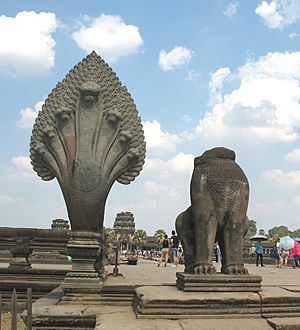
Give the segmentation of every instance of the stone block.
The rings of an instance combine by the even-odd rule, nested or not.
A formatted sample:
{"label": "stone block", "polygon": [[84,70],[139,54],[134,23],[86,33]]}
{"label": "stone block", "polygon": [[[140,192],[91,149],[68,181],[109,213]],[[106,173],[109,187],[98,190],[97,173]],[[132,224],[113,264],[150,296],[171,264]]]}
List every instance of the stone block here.
{"label": "stone block", "polygon": [[173,319],[184,318],[204,318],[215,317],[226,318],[230,317],[234,318],[247,317],[261,317],[261,310],[260,297],[258,293],[250,292],[185,292],[177,290],[176,287],[168,286],[143,286],[136,289],[136,295],[134,301],[134,308],[138,318],[169,318]]}
{"label": "stone block", "polygon": [[256,292],[261,291],[261,282],[262,280],[261,276],[239,275],[223,275],[225,274],[206,275],[190,274],[178,272],[176,273],[177,281],[177,289],[187,292]]}

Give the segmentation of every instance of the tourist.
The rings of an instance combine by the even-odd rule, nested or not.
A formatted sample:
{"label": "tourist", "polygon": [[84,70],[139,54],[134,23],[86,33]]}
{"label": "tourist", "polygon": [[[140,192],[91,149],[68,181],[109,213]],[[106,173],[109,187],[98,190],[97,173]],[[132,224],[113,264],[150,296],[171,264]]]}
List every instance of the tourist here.
{"label": "tourist", "polygon": [[254,244],[253,243],[249,249],[250,259],[250,263],[251,263],[253,262],[254,264],[254,258],[256,255],[256,249]]}
{"label": "tourist", "polygon": [[289,255],[291,259],[292,257],[293,264],[293,268],[298,268],[299,266],[300,247],[300,243],[296,241],[294,241],[294,247],[289,250]]}
{"label": "tourist", "polygon": [[256,245],[256,265],[257,267],[260,259],[261,268],[262,267],[264,267],[263,262],[263,247],[261,243],[261,239],[260,241],[259,239]]}
{"label": "tourist", "polygon": [[292,259],[293,262],[293,266],[291,267],[295,268],[299,268],[299,256],[298,255],[294,255]]}
{"label": "tourist", "polygon": [[170,240],[168,238],[168,234],[167,236],[165,233],[164,238],[161,243],[162,245],[161,255],[160,258],[159,262],[157,266],[159,267],[161,262],[165,261],[165,266],[164,264],[165,268],[167,265],[169,253],[170,244]]}
{"label": "tourist", "polygon": [[279,241],[279,238],[275,243],[273,247],[273,252],[275,260],[275,266],[279,268],[281,268],[282,264],[281,249]]}
{"label": "tourist", "polygon": [[221,253],[220,248],[218,244],[219,243],[215,243],[214,248],[215,260],[217,264],[220,260]]}
{"label": "tourist", "polygon": [[170,255],[173,260],[173,267],[177,267],[178,263],[178,256],[179,240],[178,236],[176,234],[175,230],[172,230],[171,243],[171,255]]}
{"label": "tourist", "polygon": [[286,250],[282,248],[281,251],[282,264],[283,266],[287,266],[289,257],[289,250]]}

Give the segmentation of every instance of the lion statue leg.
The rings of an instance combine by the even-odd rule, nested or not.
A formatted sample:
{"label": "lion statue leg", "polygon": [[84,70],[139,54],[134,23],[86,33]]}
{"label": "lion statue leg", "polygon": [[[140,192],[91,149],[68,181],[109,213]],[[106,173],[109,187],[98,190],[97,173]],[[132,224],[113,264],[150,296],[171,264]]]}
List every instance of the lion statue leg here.
{"label": "lion statue leg", "polygon": [[207,207],[201,207],[193,208],[194,230],[194,234],[197,238],[197,242],[195,252],[195,263],[194,274],[215,274],[216,270],[212,263],[213,255],[213,251],[216,233],[217,227],[217,220],[216,215],[213,208],[209,207],[209,203],[205,203]]}
{"label": "lion statue leg", "polygon": [[195,247],[194,228],[191,210],[191,206],[189,208],[177,216],[175,224],[177,233],[179,237],[182,244],[184,254],[185,268],[184,272],[192,274],[194,273],[195,261]]}
{"label": "lion statue leg", "polygon": [[[222,243],[222,249],[224,252],[224,260],[222,263],[222,267],[221,272],[227,274],[248,275],[248,270],[244,267],[243,260],[243,240],[245,232],[246,224],[246,211],[244,207],[240,207],[240,205],[234,205],[233,209],[228,213],[224,216],[227,218],[224,222],[224,226],[222,231],[222,235],[223,239],[221,239]],[[234,230],[231,229],[234,228]]]}

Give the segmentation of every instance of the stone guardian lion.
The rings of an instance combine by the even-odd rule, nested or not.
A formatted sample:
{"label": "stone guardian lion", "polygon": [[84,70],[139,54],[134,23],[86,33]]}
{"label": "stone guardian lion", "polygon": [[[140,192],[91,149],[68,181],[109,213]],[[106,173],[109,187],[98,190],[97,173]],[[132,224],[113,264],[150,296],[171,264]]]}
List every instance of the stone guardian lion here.
{"label": "stone guardian lion", "polygon": [[222,264],[221,273],[228,274],[247,275],[248,272],[243,263],[243,239],[247,229],[246,215],[249,197],[249,183],[243,171],[235,161],[235,152],[222,147],[218,147],[204,152],[201,156],[195,158],[193,171],[190,188],[191,206],[177,217],[176,222],[176,229],[183,245],[185,261],[185,272],[196,274],[214,274],[216,270],[212,263],[214,243],[218,242],[221,250],[222,260]]}

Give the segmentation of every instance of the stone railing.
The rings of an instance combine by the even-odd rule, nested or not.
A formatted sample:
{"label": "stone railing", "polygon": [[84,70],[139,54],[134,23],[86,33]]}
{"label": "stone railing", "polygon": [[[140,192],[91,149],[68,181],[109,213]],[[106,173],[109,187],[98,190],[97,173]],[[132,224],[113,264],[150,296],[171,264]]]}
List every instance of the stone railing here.
{"label": "stone railing", "polygon": [[9,268],[31,268],[31,262],[39,261],[40,260],[44,262],[53,262],[58,261],[62,262],[66,260],[66,248],[69,237],[67,230],[61,231],[49,229],[29,228],[23,228],[1,227],[0,230],[0,257],[3,262],[9,260]]}

